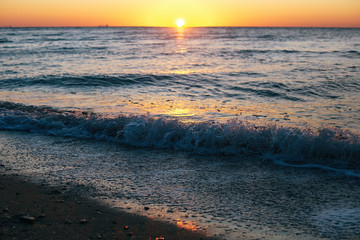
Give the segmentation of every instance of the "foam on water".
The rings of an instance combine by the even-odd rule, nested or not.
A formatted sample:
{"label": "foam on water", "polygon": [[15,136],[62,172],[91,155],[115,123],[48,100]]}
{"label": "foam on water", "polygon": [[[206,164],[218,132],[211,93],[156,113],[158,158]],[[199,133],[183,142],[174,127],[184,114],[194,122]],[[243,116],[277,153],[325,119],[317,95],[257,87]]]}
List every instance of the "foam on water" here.
{"label": "foam on water", "polygon": [[[360,173],[355,172],[350,170],[339,169],[326,166],[318,164],[295,164],[287,163],[287,162],[283,160],[275,160],[274,162],[277,164],[284,166],[294,167],[303,168],[316,168],[325,170],[330,171],[335,171],[333,172],[344,174],[348,176],[360,178]],[[268,157],[270,156],[265,156]],[[274,158],[276,159],[276,157]]]}
{"label": "foam on water", "polygon": [[149,116],[129,115],[120,115],[116,117],[108,117],[89,112],[60,110],[48,107],[29,106],[7,102],[0,102],[0,129],[32,132],[49,135],[110,141],[137,147],[160,148],[180,150],[203,154],[214,154],[237,155],[243,154],[252,155],[274,154],[282,157],[291,163],[302,164],[306,163],[317,164],[344,169],[358,169],[360,156],[360,135],[348,131],[325,129],[313,130],[278,126],[273,124],[272,125],[258,126],[249,122],[231,121],[225,123],[207,122],[182,122],[176,119],[162,118],[154,118]]}

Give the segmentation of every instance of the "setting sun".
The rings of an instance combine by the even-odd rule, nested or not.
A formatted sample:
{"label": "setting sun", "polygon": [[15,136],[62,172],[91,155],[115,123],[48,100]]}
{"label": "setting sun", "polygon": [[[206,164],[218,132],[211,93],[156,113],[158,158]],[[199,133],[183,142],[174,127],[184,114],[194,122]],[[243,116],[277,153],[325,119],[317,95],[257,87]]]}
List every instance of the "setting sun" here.
{"label": "setting sun", "polygon": [[280,0],[258,0],[254,1],[246,0],[242,1],[228,0],[221,1],[207,0],[173,0],[169,1],[157,0],[140,0],[136,1],[114,0],[93,1],[54,0],[50,1],[44,0],[0,0],[0,27],[11,27],[62,26],[140,26],[163,27],[190,27],[229,26],[240,27],[244,26],[305,27],[360,27],[360,0],[354,0],[331,1],[325,0],[296,0],[292,1]]}
{"label": "setting sun", "polygon": [[183,26],[184,26],[185,22],[183,19],[178,19],[176,22],[176,24],[179,28]]}

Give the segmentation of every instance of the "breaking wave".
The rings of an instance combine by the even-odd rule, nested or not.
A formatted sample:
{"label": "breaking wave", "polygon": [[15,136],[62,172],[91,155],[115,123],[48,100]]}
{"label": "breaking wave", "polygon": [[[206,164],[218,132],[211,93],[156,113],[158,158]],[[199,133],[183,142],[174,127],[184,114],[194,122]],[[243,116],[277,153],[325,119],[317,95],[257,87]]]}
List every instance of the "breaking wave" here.
{"label": "breaking wave", "polygon": [[281,163],[301,165],[312,164],[321,164],[332,168],[349,169],[359,169],[360,151],[360,135],[349,131],[325,128],[314,130],[274,125],[257,126],[252,123],[237,121],[230,121],[226,123],[200,122],[184,123],[176,119],[154,118],[150,116],[128,115],[120,115],[116,117],[108,117],[89,112],[61,110],[44,106],[30,106],[9,102],[0,102],[0,130],[23,131],[48,135],[108,141],[138,147],[173,149],[202,154],[217,154],[241,156],[247,155],[272,156],[283,159]]}

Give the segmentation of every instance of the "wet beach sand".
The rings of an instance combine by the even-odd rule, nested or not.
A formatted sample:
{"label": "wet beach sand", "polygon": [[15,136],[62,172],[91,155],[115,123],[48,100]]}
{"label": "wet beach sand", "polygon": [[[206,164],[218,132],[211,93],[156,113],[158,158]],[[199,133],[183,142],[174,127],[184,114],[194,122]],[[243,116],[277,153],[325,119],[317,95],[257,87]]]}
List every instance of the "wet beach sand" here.
{"label": "wet beach sand", "polygon": [[46,185],[37,185],[31,182],[26,178],[20,176],[0,174],[0,239],[109,239],[145,239],[149,240],[176,239],[210,239],[200,232],[194,232],[180,228],[170,224],[152,220],[148,218],[108,208],[92,200],[81,197],[75,193],[69,192],[66,186],[59,188],[50,187]]}
{"label": "wet beach sand", "polygon": [[[248,239],[335,239],[360,239],[360,179],[340,172],[316,168],[292,167],[276,164],[272,161],[257,157],[249,158],[192,155],[184,152],[122,147],[116,144],[17,132],[0,131],[0,239],[195,239],[207,239],[206,236],[229,240]],[[193,222],[193,229],[202,229],[203,233],[181,229],[191,227]]]}

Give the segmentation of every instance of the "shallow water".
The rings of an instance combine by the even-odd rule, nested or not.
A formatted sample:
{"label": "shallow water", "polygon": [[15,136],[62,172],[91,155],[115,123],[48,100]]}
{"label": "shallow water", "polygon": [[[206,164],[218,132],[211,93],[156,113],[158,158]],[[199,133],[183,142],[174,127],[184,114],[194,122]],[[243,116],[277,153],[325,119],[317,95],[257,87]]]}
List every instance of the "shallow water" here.
{"label": "shallow water", "polygon": [[[334,172],[315,169],[303,169],[280,166],[264,160],[248,157],[221,157],[201,156],[180,152],[122,147],[116,144],[107,144],[103,142],[83,141],[66,138],[50,137],[34,134],[7,132],[0,132],[0,162],[7,173],[15,173],[31,177],[35,181],[64,186],[82,194],[96,198],[115,208],[167,221],[189,229],[207,231],[209,235],[227,239],[344,239],[352,239],[360,234],[359,229],[360,220],[358,213],[360,206],[359,196],[360,186],[360,179],[338,174]],[[150,208],[144,211],[145,206]]]}

